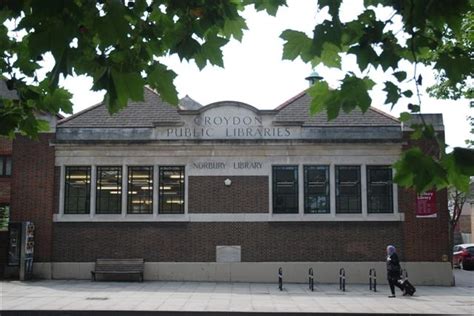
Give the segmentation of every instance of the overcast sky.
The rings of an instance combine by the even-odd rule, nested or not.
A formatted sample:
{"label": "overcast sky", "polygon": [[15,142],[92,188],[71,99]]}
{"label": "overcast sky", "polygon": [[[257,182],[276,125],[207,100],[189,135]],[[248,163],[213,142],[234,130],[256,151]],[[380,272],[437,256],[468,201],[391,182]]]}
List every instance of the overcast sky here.
{"label": "overcast sky", "polygon": [[[321,21],[324,13],[317,13],[315,1],[288,0],[288,8],[281,8],[275,18],[261,12],[257,13],[252,9],[247,9],[244,13],[249,30],[244,32],[244,37],[241,43],[233,40],[223,49],[225,68],[208,66],[201,72],[194,63],[181,62],[177,56],[171,56],[161,60],[179,75],[174,82],[181,98],[187,95],[204,105],[217,101],[232,100],[244,102],[261,109],[272,109],[307,88],[309,83],[303,79],[311,73],[311,66],[298,59],[294,61],[282,61],[283,40],[278,37],[282,31],[288,28],[305,32],[311,37],[316,21]],[[448,101],[431,99],[423,92],[422,99],[422,113],[443,113],[446,132],[447,143],[452,146],[465,146],[464,141],[470,137],[467,116],[471,113],[468,100]],[[74,94],[73,100],[75,113],[101,101],[104,93],[91,93],[92,79],[82,78],[68,78],[63,85]],[[391,111],[389,104],[384,106],[385,95],[382,85],[377,85],[371,95],[373,99],[372,105],[395,116],[407,109],[407,103],[419,103],[414,99],[401,99]],[[342,72],[331,70],[323,66],[319,66],[315,68],[333,88],[343,76]],[[362,0],[352,0],[343,7],[344,19],[350,19],[361,12]],[[423,76],[423,88],[434,84],[433,70],[423,67],[417,69]],[[343,69],[358,72],[354,58],[346,57],[343,61]],[[371,75],[376,82],[382,82],[390,76],[378,71],[372,70]],[[413,66],[403,65],[409,77],[413,75]],[[405,88],[415,88],[412,80],[406,84]],[[381,11],[382,16],[391,13]]]}

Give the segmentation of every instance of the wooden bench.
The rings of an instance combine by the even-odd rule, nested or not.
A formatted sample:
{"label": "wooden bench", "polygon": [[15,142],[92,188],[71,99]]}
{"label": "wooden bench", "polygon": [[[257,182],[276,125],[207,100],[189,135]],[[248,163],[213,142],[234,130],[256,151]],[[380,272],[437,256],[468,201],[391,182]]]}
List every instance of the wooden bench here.
{"label": "wooden bench", "polygon": [[144,266],[144,259],[96,259],[94,271],[91,271],[91,274],[94,281],[96,281],[96,274],[113,274],[117,275],[132,274],[138,274],[141,282],[143,282]]}

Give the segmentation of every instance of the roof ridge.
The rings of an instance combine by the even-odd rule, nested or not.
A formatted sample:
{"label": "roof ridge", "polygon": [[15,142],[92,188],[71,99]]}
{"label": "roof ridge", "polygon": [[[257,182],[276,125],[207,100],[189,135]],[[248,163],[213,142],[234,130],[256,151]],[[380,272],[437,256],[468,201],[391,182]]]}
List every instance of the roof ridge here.
{"label": "roof ridge", "polygon": [[306,94],[306,91],[309,89],[306,89],[300,92],[296,95],[292,97],[278,106],[273,110],[275,110],[279,111],[283,109],[290,104],[300,98]]}

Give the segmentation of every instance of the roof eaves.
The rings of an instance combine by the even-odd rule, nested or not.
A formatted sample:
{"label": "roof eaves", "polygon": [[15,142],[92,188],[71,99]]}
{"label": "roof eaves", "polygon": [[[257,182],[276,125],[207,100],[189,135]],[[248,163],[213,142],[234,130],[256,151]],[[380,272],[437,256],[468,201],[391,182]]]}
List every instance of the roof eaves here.
{"label": "roof eaves", "polygon": [[369,109],[374,111],[400,124],[402,122],[399,119],[381,110],[371,106]]}

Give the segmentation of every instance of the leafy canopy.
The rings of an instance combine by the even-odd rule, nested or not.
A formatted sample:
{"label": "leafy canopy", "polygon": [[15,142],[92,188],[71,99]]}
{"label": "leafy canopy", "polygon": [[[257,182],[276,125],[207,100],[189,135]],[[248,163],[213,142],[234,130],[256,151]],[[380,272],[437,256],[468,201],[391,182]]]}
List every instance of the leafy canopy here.
{"label": "leafy canopy", "polygon": [[[176,74],[158,61],[160,57],[176,54],[183,60],[194,61],[200,69],[209,64],[223,66],[222,48],[232,37],[240,41],[247,26],[241,12],[247,5],[275,16],[279,7],[286,5],[285,0],[190,0],[184,1],[162,0],[103,0],[99,1],[85,0],[58,1],[32,0],[9,0],[0,3],[0,69],[10,89],[18,91],[18,100],[0,99],[0,135],[13,135],[16,130],[33,137],[46,126],[34,116],[38,111],[52,113],[72,113],[71,93],[58,86],[59,78],[75,74],[93,77],[93,91],[106,90],[105,99],[110,112],[115,112],[126,106],[129,100],[143,101],[143,86],[150,85],[167,103],[178,104],[177,92],[173,82]],[[356,108],[366,111],[372,103],[369,93],[375,83],[368,76],[373,69],[380,69],[393,75],[391,80],[384,82],[387,97],[385,103],[393,106],[402,96],[411,97],[415,92],[418,97],[422,79],[415,69],[418,64],[432,65],[442,80],[449,83],[449,87],[460,87],[472,77],[474,63],[472,44],[472,17],[472,5],[470,0],[443,1],[421,0],[364,0],[364,11],[354,20],[342,23],[340,16],[341,1],[319,0],[319,10],[326,10],[331,17],[316,25],[311,37],[297,30],[286,30],[280,35],[284,42],[283,59],[293,60],[299,58],[314,65],[320,64],[341,69],[341,56],[354,54],[362,74],[346,73],[339,87],[332,89],[324,82],[318,82],[307,91],[313,98],[310,109],[312,113],[327,111],[329,119],[335,119],[341,111],[349,112]],[[416,187],[420,191],[454,185],[463,190],[467,188],[469,176],[474,174],[472,166],[474,159],[472,150],[457,147],[451,154],[445,154],[445,145],[430,125],[423,122],[412,126],[414,138],[430,140],[438,149],[439,155],[427,155],[415,149],[406,152],[396,165],[397,171],[396,181],[403,185]],[[37,74],[42,58],[49,53],[54,57],[54,66],[44,79],[38,79]],[[419,113],[422,103],[408,105],[409,110],[400,116],[401,121],[408,122],[411,113]],[[376,11],[382,7],[389,7],[393,12],[392,18],[384,20],[378,19]],[[407,72],[399,67],[401,60],[414,64],[414,77],[409,79]],[[26,34],[20,39],[11,34],[5,25],[5,21],[16,21],[15,34]],[[402,91],[399,87],[401,82],[413,82],[414,89]],[[402,21],[401,29],[396,31],[391,28],[395,16]]]}

